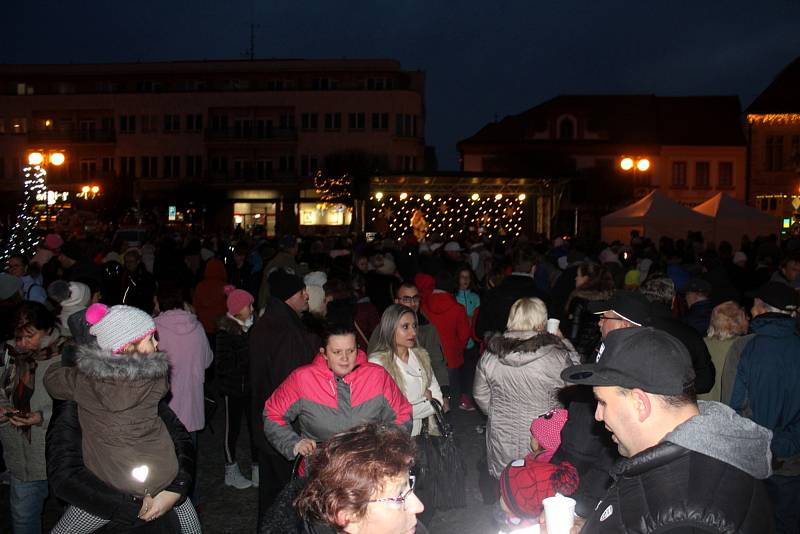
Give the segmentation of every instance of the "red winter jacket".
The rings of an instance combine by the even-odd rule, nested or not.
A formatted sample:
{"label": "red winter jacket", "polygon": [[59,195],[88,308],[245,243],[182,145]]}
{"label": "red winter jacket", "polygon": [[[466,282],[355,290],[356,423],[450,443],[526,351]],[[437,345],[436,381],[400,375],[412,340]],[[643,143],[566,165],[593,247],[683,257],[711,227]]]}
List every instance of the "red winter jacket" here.
{"label": "red winter jacket", "polygon": [[[354,370],[343,377],[335,377],[321,354],[317,354],[312,362],[293,371],[266,401],[264,408],[264,431],[269,442],[283,455],[289,459],[293,458],[293,448],[302,436],[321,443],[336,434],[366,422],[374,422],[402,426],[410,432],[412,420],[412,407],[389,374],[380,365],[369,363],[364,352],[359,350]],[[297,419],[301,436],[294,431],[291,425]]]}
{"label": "red winter jacket", "polygon": [[422,310],[427,319],[434,325],[439,335],[442,347],[448,368],[460,368],[464,362],[464,350],[471,335],[470,323],[464,306],[457,302],[454,296],[448,292],[433,291],[428,298],[422,301]]}

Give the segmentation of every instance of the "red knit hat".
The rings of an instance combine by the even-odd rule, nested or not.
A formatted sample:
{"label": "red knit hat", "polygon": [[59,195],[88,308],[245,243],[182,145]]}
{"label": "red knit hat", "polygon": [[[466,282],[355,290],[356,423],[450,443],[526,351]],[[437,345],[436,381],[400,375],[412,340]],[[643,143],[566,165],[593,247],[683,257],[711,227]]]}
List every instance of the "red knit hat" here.
{"label": "red knit hat", "polygon": [[501,495],[504,503],[511,514],[521,518],[537,518],[542,512],[542,503],[543,499],[554,496],[557,492],[563,495],[571,495],[578,487],[579,478],[577,470],[569,462],[562,462],[557,465],[537,461],[531,454],[524,459],[516,460],[507,466],[503,471],[500,478]]}
{"label": "red knit hat", "polygon": [[254,302],[254,297],[248,292],[240,289],[236,289],[234,286],[229,285],[225,287],[225,292],[227,296],[227,310],[231,315],[235,315]]}
{"label": "red knit hat", "polygon": [[561,441],[561,431],[565,424],[568,418],[568,411],[562,408],[551,411],[533,420],[530,430],[532,435],[538,442],[541,448],[546,451],[539,456],[541,461],[548,462],[560,445]]}

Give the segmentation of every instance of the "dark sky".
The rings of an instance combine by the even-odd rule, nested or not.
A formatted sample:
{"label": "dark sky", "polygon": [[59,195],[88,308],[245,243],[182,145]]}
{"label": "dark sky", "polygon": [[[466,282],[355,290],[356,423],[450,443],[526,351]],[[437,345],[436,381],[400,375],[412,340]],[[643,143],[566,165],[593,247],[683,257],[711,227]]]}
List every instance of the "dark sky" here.
{"label": "dark sky", "polygon": [[[405,69],[423,69],[427,74],[427,142],[436,146],[441,169],[457,168],[456,141],[468,137],[493,118],[518,113],[560,93],[738,94],[745,107],[789,61],[800,55],[800,0],[529,0],[525,1],[389,0],[358,1],[336,0],[255,0],[256,53],[259,58],[396,58]],[[249,46],[250,0],[3,0],[0,9],[0,63],[152,61],[190,59],[239,59]]]}

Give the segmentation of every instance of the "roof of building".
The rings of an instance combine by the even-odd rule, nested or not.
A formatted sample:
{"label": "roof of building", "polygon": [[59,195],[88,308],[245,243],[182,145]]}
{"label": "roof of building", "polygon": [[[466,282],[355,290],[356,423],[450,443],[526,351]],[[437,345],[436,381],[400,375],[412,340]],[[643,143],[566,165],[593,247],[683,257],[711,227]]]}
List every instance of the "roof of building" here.
{"label": "roof of building", "polygon": [[800,113],[800,56],[786,66],[775,78],[772,82],[750,105],[746,111],[753,114],[776,113]]}
{"label": "roof of building", "polygon": [[458,146],[517,143],[552,143],[557,140],[551,137],[537,138],[536,133],[549,131],[553,122],[566,114],[578,119],[596,137],[569,139],[565,143],[602,143],[652,145],[746,145],[740,120],[741,107],[737,96],[708,96],[664,97],[653,95],[561,95],[519,114],[506,117],[499,122],[488,124],[474,135],[460,142]]}

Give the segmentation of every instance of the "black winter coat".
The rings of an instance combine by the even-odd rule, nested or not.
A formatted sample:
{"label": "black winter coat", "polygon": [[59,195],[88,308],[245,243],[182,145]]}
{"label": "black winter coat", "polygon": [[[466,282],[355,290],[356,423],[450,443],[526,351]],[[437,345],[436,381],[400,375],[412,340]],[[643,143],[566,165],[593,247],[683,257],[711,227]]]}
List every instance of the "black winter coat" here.
{"label": "black winter coat", "polygon": [[590,517],[582,530],[582,534],[629,533],[710,533],[767,534],[775,532],[771,507],[763,483],[741,470],[726,463],[668,442],[663,442],[631,458],[619,462],[614,471],[615,482]]}
{"label": "black winter coat", "polygon": [[220,395],[242,398],[250,396],[251,387],[249,373],[249,333],[244,331],[241,325],[226,315],[217,320],[216,348],[215,353],[216,379]]}
{"label": "black winter coat", "polygon": [[594,363],[597,348],[601,339],[601,334],[598,322],[598,316],[588,310],[588,303],[610,298],[611,292],[575,290],[569,302],[565,322],[561,328],[562,333],[568,338],[581,356],[583,362]]}
{"label": "black winter coat", "polygon": [[284,302],[270,296],[267,301],[265,312],[251,329],[249,338],[251,399],[254,438],[258,448],[268,454],[277,454],[267,441],[263,431],[263,420],[264,404],[269,397],[294,369],[311,362],[321,346],[319,338],[307,331],[298,315]]}
{"label": "black winter coat", "polygon": [[[78,419],[77,405],[73,400],[55,403],[46,438],[46,455],[48,479],[55,495],[59,498],[94,515],[112,521],[107,530],[115,532],[157,533],[181,533],[180,526],[174,511],[152,522],[142,522],[137,517],[142,505],[140,500],[111,488],[87,470],[83,462],[80,425]],[[166,402],[159,403],[159,415],[165,423],[174,443],[179,466],[178,474],[170,486],[164,489],[180,494],[181,498],[177,504],[183,502],[192,485],[195,462],[195,450],[189,434]]]}
{"label": "black winter coat", "polygon": [[547,303],[547,299],[536,286],[533,277],[524,275],[512,274],[505,278],[501,284],[488,292],[482,301],[475,329],[477,336],[485,339],[488,332],[502,333],[506,331],[508,318],[511,307],[518,299],[526,297],[537,297]]}

